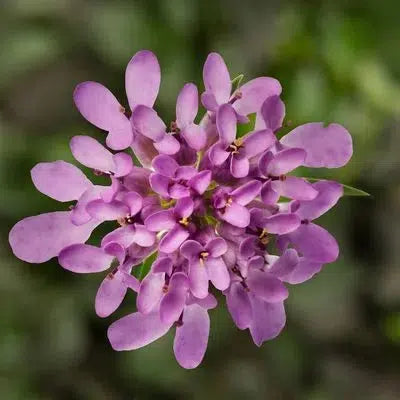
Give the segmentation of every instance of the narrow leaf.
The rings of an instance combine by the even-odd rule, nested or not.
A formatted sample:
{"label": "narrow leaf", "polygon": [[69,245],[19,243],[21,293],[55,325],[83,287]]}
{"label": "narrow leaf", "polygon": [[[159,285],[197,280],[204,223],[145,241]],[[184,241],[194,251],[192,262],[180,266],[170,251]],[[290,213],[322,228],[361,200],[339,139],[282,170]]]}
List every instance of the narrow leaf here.
{"label": "narrow leaf", "polygon": [[[343,195],[346,196],[357,196],[362,197],[371,196],[370,194],[360,189],[347,185],[340,183],[343,187]],[[305,179],[312,183],[312,182],[316,182],[321,181],[326,179],[313,178],[309,177],[302,177]]]}
{"label": "narrow leaf", "polygon": [[148,273],[149,272],[152,265],[157,256],[157,252],[154,252],[143,261],[141,265],[137,268],[134,270],[138,271],[137,276],[137,278],[141,281]]}
{"label": "narrow leaf", "polygon": [[231,81],[232,85],[233,91],[234,92],[239,89],[242,79],[243,81],[244,76],[245,75],[241,74],[237,76]]}

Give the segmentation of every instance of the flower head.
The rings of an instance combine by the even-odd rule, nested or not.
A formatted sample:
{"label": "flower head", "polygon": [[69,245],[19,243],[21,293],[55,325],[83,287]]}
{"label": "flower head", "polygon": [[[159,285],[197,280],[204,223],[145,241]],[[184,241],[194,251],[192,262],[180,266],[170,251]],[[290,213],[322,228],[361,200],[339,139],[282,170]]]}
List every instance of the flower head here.
{"label": "flower head", "polygon": [[[205,90],[201,95],[201,101],[207,111],[200,123],[196,123],[199,97],[197,87],[190,82],[184,85],[177,98],[175,120],[168,127],[153,108],[160,84],[160,68],[154,53],[140,50],[129,62],[126,72],[126,87],[129,109],[123,107],[108,89],[95,81],[79,84],[74,93],[75,105],[88,121],[108,133],[104,145],[89,136],[74,136],[69,145],[76,161],[108,180],[106,186],[93,184],[76,166],[63,161],[39,163],[31,171],[33,183],[40,192],[62,203],[74,202],[62,211],[24,218],[11,229],[9,239],[14,255],[29,263],[41,263],[57,256],[62,267],[75,273],[104,273],[95,298],[95,311],[101,317],[107,317],[117,309],[130,289],[137,293],[137,310],[113,323],[108,330],[108,337],[114,350],[132,350],[145,346],[175,328],[174,352],[177,360],[184,368],[195,368],[205,356],[210,328],[209,311],[217,306],[216,291],[223,294],[233,321],[239,329],[248,329],[256,345],[276,337],[284,327],[286,320],[284,302],[289,294],[288,285],[304,282],[338,257],[339,249],[335,240],[328,232],[313,221],[334,206],[343,194],[342,184],[324,179],[311,184],[308,179],[291,174],[298,166],[336,168],[345,165],[352,155],[352,140],[346,129],[336,124],[310,123],[297,127],[279,140],[276,133],[282,127],[286,108],[280,97],[282,88],[276,79],[267,77],[253,79],[232,92],[232,83],[226,64],[219,54],[211,53],[206,60],[203,71]],[[95,244],[86,244],[94,228],[106,221],[114,222],[114,228]],[[244,136],[238,136],[237,125],[248,122],[251,114],[255,115],[256,123]],[[127,150],[130,146],[143,166],[136,166]]]}

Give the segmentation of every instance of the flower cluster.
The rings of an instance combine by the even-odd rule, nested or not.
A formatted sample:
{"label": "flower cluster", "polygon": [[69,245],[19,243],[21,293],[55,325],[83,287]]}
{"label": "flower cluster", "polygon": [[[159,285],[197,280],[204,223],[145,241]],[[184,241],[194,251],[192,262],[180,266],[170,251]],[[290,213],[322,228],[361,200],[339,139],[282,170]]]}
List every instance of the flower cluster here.
{"label": "flower cluster", "polygon": [[[178,363],[185,368],[195,368],[202,360],[206,350],[210,327],[209,310],[217,306],[216,292],[221,292],[234,322],[239,329],[248,329],[256,345],[276,337],[285,325],[284,301],[288,296],[287,285],[304,282],[320,271],[323,265],[335,261],[339,252],[337,242],[328,232],[313,221],[334,206],[343,193],[343,186],[333,181],[321,180],[314,183],[290,173],[299,166],[337,168],[347,163],[352,154],[352,140],[346,129],[336,124],[308,123],[294,129],[279,140],[276,134],[282,127],[286,108],[280,98],[281,86],[277,80],[269,77],[260,77],[234,88],[226,64],[218,53],[210,53],[203,68],[204,90],[200,97],[206,113],[196,122],[200,100],[197,88],[192,82],[184,85],[177,98],[175,119],[168,128],[153,108],[160,86],[160,68],[154,53],[140,50],[129,62],[126,72],[126,87],[129,109],[124,108],[107,88],[97,82],[85,82],[77,86],[74,95],[75,104],[86,120],[107,133],[106,147],[89,136],[74,136],[70,143],[72,154],[78,162],[110,180],[108,186],[94,185],[75,165],[62,161],[38,163],[31,171],[33,183],[40,192],[58,201],[75,203],[64,211],[47,213],[23,219],[12,228],[9,239],[13,252],[18,258],[31,263],[41,263],[57,256],[61,267],[76,273],[106,272],[95,299],[96,314],[105,318],[117,310],[129,289],[137,293],[137,311],[110,324],[108,337],[114,350],[133,350],[152,342],[175,328],[174,351]],[[98,246],[85,244],[94,229],[104,221],[115,221],[115,229],[106,235]],[[153,263],[142,280],[136,272],[150,256]],[[245,135],[239,135],[236,128],[254,125]],[[130,148],[136,156],[134,163]]]}

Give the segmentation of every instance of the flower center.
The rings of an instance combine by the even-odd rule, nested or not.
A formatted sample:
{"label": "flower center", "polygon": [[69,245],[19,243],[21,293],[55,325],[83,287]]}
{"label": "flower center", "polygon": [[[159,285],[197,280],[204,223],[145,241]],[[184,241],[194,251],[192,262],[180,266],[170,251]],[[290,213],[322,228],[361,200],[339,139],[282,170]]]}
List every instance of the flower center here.
{"label": "flower center", "polygon": [[239,153],[239,149],[243,147],[243,143],[241,139],[239,138],[237,139],[233,140],[235,141],[228,147],[231,149],[231,154],[237,154]]}
{"label": "flower center", "polygon": [[117,219],[118,224],[123,227],[124,226],[133,224],[135,221],[135,217],[129,215],[126,217]]}
{"label": "flower center", "polygon": [[204,251],[200,253],[200,259],[199,257],[200,265],[203,266],[204,266],[204,263],[207,259],[209,255],[209,253]]}
{"label": "flower center", "polygon": [[180,218],[179,222],[182,226],[187,227],[189,225],[189,221],[190,222],[188,217],[185,217],[181,219]]}
{"label": "flower center", "polygon": [[260,242],[265,245],[267,245],[269,242],[269,238],[267,237],[268,233],[269,232],[265,229],[263,229],[260,234],[259,237]]}

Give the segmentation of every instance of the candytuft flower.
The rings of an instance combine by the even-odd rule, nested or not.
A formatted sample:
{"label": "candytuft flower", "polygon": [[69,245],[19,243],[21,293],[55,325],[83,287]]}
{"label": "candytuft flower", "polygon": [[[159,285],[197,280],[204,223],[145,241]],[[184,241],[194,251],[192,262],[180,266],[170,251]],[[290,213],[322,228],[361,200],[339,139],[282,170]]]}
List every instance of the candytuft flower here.
{"label": "candytuft flower", "polygon": [[[203,68],[205,90],[200,98],[207,111],[200,123],[196,123],[199,99],[198,88],[192,83],[185,84],[178,95],[176,106],[176,119],[168,126],[153,108],[160,86],[160,67],[154,54],[144,49],[133,56],[126,70],[126,92],[130,109],[124,108],[107,88],[96,82],[85,82],[77,86],[74,95],[75,104],[82,115],[95,126],[107,132],[105,145],[88,136],[74,136],[69,145],[76,161],[109,180],[107,186],[95,185],[75,165],[62,161],[39,163],[31,171],[33,183],[40,192],[64,204],[63,211],[28,217],[17,223],[10,231],[9,241],[14,254],[22,260],[32,263],[43,263],[56,256],[62,267],[75,273],[97,273],[103,276],[94,301],[97,315],[108,318],[120,305],[129,289],[137,293],[137,310],[111,324],[108,330],[109,341],[115,350],[133,350],[149,344],[174,329],[175,335],[173,349],[178,363],[185,368],[197,368],[205,355],[210,329],[209,311],[217,306],[217,299],[225,298],[232,319],[239,329],[248,329],[256,346],[279,335],[286,322],[284,303],[289,294],[289,285],[304,282],[320,271],[324,264],[334,262],[339,254],[339,247],[332,235],[313,221],[334,206],[343,194],[342,184],[326,180],[311,180],[291,174],[300,166],[312,168],[337,168],[346,164],[352,156],[352,139],[346,129],[338,124],[308,123],[298,127],[279,139],[276,133],[282,128],[286,108],[280,97],[282,89],[276,78],[262,77],[251,80],[232,92],[232,82],[226,64],[218,53],[210,53]],[[105,221],[112,221],[114,228],[98,243],[86,244],[93,230]],[[249,122],[251,113],[255,116],[255,123],[246,134],[238,137],[237,125]],[[126,150],[131,147],[142,166],[136,166]]]}

